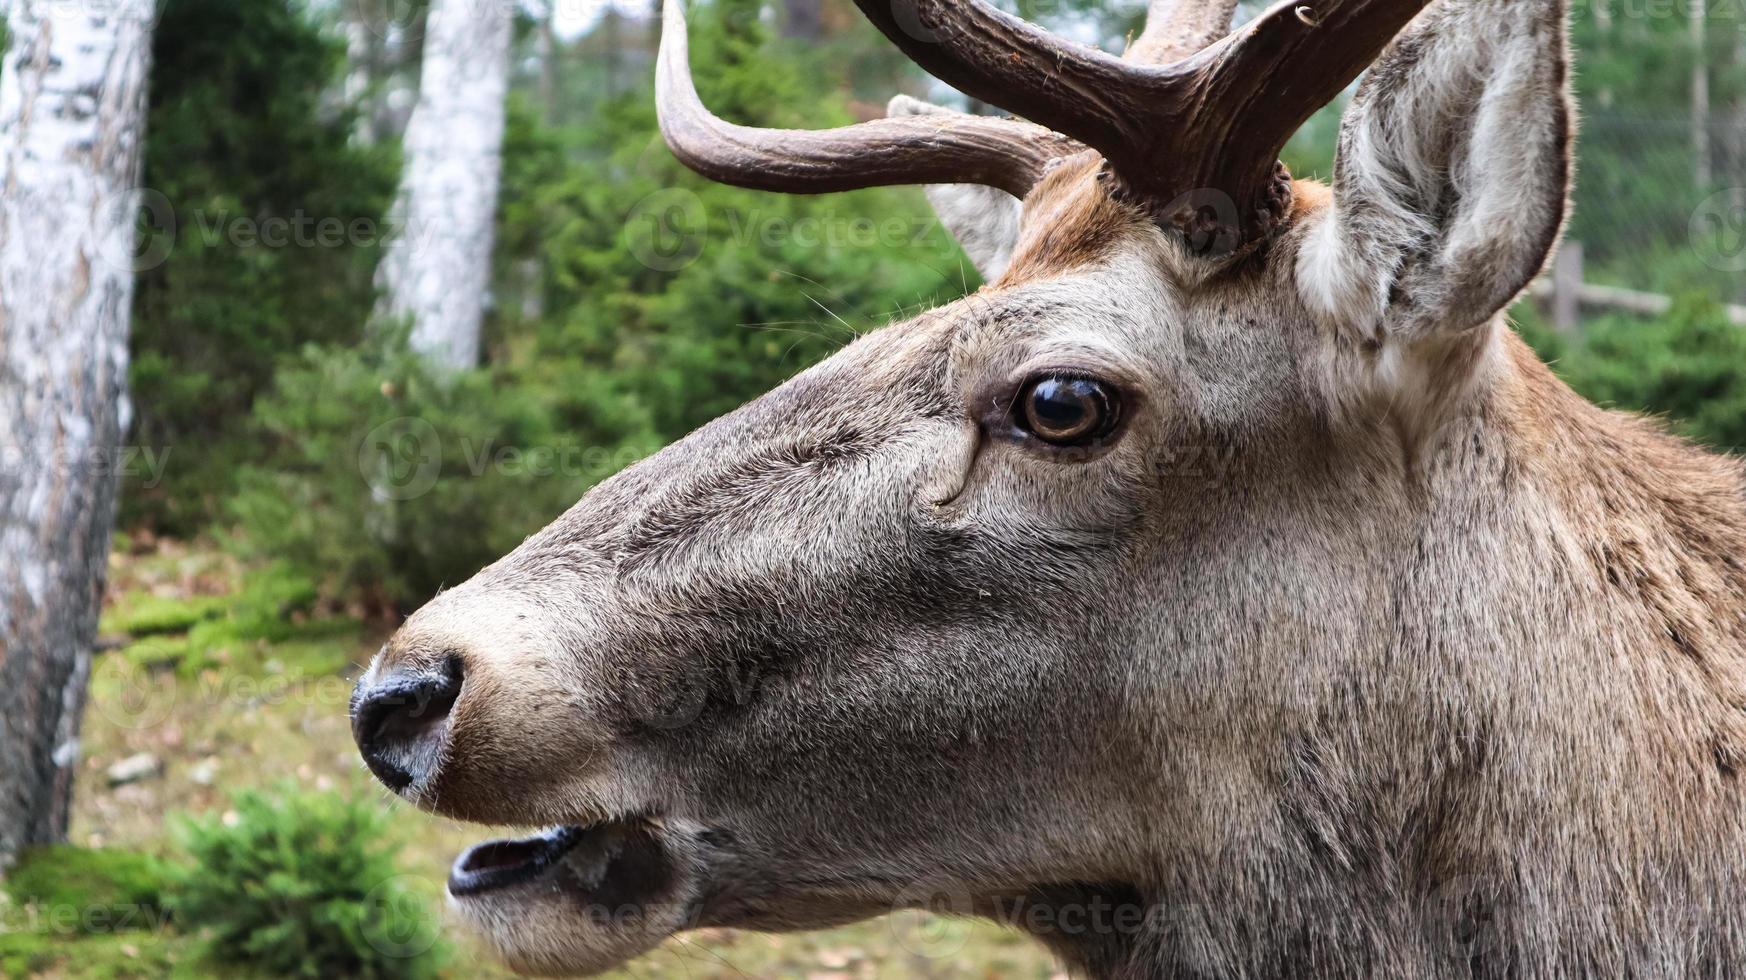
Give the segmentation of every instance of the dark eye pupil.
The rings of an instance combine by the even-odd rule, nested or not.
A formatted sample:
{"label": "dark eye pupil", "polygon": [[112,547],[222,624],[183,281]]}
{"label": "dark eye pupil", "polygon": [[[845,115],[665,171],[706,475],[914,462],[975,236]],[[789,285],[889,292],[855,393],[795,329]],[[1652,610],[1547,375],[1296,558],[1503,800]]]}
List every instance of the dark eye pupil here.
{"label": "dark eye pupil", "polygon": [[1108,398],[1099,383],[1083,379],[1050,378],[1034,383],[1025,404],[1026,420],[1031,431],[1040,438],[1057,443],[1088,439],[1102,434],[1108,420]]}

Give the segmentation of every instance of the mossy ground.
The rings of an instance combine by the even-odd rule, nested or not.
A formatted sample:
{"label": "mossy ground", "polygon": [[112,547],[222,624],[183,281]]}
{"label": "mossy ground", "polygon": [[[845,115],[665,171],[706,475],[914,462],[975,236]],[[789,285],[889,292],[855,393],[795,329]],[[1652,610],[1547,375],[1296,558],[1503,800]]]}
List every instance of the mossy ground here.
{"label": "mossy ground", "polygon": [[[400,861],[414,890],[427,896],[430,916],[441,916],[442,883],[452,856],[493,831],[422,814],[387,795],[360,766],[350,739],[346,710],[352,679],[388,629],[315,607],[312,594],[269,570],[241,568],[210,550],[167,543],[144,546],[124,541],[115,560],[102,631],[120,645],[99,656],[93,669],[71,843],[174,860],[165,820],[178,813],[224,812],[234,791],[285,783],[368,795],[392,811],[405,845]],[[991,925],[902,916],[816,933],[774,936],[721,929],[688,933],[615,973],[612,978],[799,978],[803,980],[1046,980],[1060,973],[1049,957],[1026,938]],[[143,928],[56,926],[26,900],[0,896],[0,975],[69,978],[234,977],[236,969],[205,962],[197,937],[144,915]],[[456,928],[444,928],[454,945],[445,976],[508,978]],[[145,751],[163,763],[162,776],[111,789],[104,773],[114,762]],[[82,900],[89,906],[114,900],[100,896]]]}

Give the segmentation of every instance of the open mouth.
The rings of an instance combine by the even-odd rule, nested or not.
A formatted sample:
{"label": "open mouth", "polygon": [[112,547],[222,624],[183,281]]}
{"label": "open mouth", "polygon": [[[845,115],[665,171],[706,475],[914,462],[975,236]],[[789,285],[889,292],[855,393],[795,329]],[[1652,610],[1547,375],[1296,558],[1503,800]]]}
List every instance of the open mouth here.
{"label": "open mouth", "polygon": [[452,867],[448,882],[449,893],[459,898],[514,886],[537,878],[575,848],[588,832],[582,827],[566,826],[551,829],[535,837],[512,840],[497,840],[475,846],[460,855]]}
{"label": "open mouth", "polygon": [[450,872],[447,891],[457,899],[478,897],[535,883],[556,886],[578,898],[605,903],[624,901],[664,893],[673,880],[673,864],[661,840],[661,825],[653,818],[635,818],[584,825],[559,826],[527,838],[491,841],[471,848],[458,857]]}
{"label": "open mouth", "polygon": [[590,975],[611,969],[659,945],[670,936],[703,923],[704,884],[715,847],[707,842],[708,831],[683,819],[644,815],[589,824],[557,826],[526,838],[488,842],[469,849],[456,860],[448,881],[451,908],[498,956],[520,973],[556,976]]}

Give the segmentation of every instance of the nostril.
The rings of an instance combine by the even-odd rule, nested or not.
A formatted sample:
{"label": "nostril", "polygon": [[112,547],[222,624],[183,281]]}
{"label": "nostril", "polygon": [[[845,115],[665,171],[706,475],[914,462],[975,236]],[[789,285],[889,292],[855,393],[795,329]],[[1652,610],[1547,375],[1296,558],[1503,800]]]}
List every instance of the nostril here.
{"label": "nostril", "polygon": [[361,686],[354,697],[352,724],[354,738],[369,769],[390,788],[398,791],[427,776],[436,765],[446,733],[448,717],[463,687],[459,657],[449,656],[438,670],[403,674],[389,673],[366,689]]}

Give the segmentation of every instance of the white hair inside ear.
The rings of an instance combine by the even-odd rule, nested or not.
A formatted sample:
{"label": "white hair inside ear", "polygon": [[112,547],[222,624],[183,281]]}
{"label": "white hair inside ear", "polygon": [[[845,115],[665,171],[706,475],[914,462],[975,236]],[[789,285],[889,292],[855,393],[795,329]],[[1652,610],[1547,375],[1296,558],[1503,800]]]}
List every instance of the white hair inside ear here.
{"label": "white hair inside ear", "polygon": [[[925,192],[941,223],[956,238],[985,281],[998,280],[1010,263],[1018,235],[1022,204],[1018,199],[997,188],[971,184],[927,185]],[[955,111],[899,94],[888,103],[888,116],[955,115]]]}

